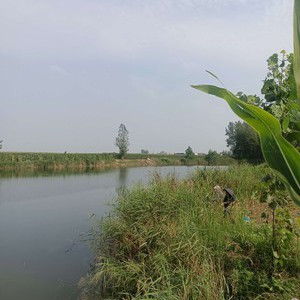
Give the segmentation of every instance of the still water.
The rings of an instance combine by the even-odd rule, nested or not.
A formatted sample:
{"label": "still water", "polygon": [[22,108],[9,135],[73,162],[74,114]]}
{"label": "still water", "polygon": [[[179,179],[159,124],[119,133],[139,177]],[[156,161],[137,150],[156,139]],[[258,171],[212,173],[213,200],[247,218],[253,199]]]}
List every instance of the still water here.
{"label": "still water", "polygon": [[0,300],[73,300],[78,299],[79,292],[77,286],[79,279],[89,271],[89,264],[92,260],[88,243],[82,242],[82,236],[91,229],[91,215],[104,216],[109,212],[109,205],[116,197],[118,189],[125,186],[129,187],[139,182],[147,184],[155,171],[165,175],[175,173],[177,177],[185,177],[192,174],[196,167],[177,166],[179,167],[148,167],[113,169],[95,173],[91,173],[67,175],[40,174],[36,177],[0,178]]}

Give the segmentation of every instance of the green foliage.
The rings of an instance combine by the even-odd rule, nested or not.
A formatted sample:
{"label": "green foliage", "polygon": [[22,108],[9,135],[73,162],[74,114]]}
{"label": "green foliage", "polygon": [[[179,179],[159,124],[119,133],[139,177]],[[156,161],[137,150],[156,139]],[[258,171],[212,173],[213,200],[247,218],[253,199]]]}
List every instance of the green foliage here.
{"label": "green foliage", "polygon": [[[172,175],[165,179],[155,173],[150,187],[137,186],[131,190],[124,190],[119,194],[110,216],[96,222],[93,243],[95,263],[89,276],[83,280],[85,299],[156,299],[175,300],[188,299],[193,300],[206,299],[210,300],[243,299],[291,299],[300,284],[296,278],[300,266],[296,259],[295,243],[288,243],[291,261],[290,268],[278,266],[278,271],[285,275],[273,281],[272,264],[273,255],[272,248],[272,231],[268,224],[247,223],[243,221],[245,205],[253,191],[259,191],[261,174],[265,172],[265,166],[250,167],[242,164],[223,171],[213,170],[200,170],[187,180],[179,181]],[[217,183],[223,186],[230,186],[236,193],[239,200],[232,212],[232,219],[223,217],[223,206],[213,201],[213,186]],[[245,184],[241,185],[241,177]],[[282,287],[281,291],[276,286]]]}
{"label": "green foliage", "polygon": [[[121,162],[116,160],[120,155],[116,153],[56,153],[22,152],[4,152],[0,151],[0,176],[33,176],[38,175],[45,171],[58,174],[74,173],[95,170],[101,170],[110,167],[117,167],[121,165],[125,167],[152,165],[166,165],[170,166],[183,165],[207,165],[204,159],[204,155],[198,155],[192,160],[188,160],[181,155],[169,154],[152,154],[130,153],[126,153],[126,159]],[[231,165],[236,163],[235,160],[227,155],[219,155],[215,165]]]}
{"label": "green foliage", "polygon": [[217,160],[219,156],[217,152],[213,150],[210,149],[206,155],[205,156],[205,160],[209,166],[211,165],[215,165]]}
{"label": "green foliage", "polygon": [[195,154],[190,146],[188,146],[188,147],[185,151],[185,158],[188,159],[193,159],[195,158]]}
{"label": "green foliage", "polygon": [[[296,204],[300,206],[300,155],[296,148],[285,139],[282,135],[281,125],[277,119],[270,114],[256,106],[245,103],[239,99],[230,92],[225,89],[210,85],[192,86],[199,90],[216,96],[224,99],[235,113],[257,131],[260,137],[261,145],[263,154],[266,161],[272,169],[276,171],[276,175],[284,182],[292,197]],[[290,93],[292,98],[297,97],[295,100],[296,105],[299,105],[300,99],[300,69],[299,71],[300,59],[300,0],[295,0],[294,15],[294,51],[295,79],[297,90],[297,94]],[[298,144],[300,141],[300,135],[296,134],[293,138]],[[277,68],[276,63],[277,59],[273,57],[270,62],[275,65],[274,70]],[[284,127],[288,128],[287,121]],[[298,128],[299,123],[294,125]],[[272,76],[279,75],[274,73]]]}
{"label": "green foliage", "polygon": [[141,154],[149,154],[149,151],[145,149],[141,149]]}
{"label": "green foliage", "polygon": [[264,96],[264,101],[261,105],[261,107],[275,116],[280,122],[284,135],[289,141],[298,146],[297,137],[299,129],[300,115],[300,106],[297,98],[296,89],[296,85],[293,68],[293,54],[287,54],[283,49],[281,52],[281,59],[279,59],[279,55],[275,53],[267,60],[268,64],[268,73],[265,79],[261,92]]}
{"label": "green foliage", "polygon": [[[297,235],[297,231],[292,219],[288,205],[289,203],[284,185],[275,177],[277,176],[270,176],[268,173],[267,179],[263,184],[264,191],[261,195],[261,201],[267,202],[269,207],[272,211],[272,238],[273,260],[273,267],[274,265],[273,273],[276,274],[277,270],[285,266],[288,266],[290,262],[290,252],[292,248],[293,238]],[[269,218],[269,216],[264,216],[265,218]]]}
{"label": "green foliage", "polygon": [[258,135],[247,123],[238,121],[239,122],[230,122],[226,130],[227,139],[226,140],[227,145],[230,149],[234,158],[241,159],[246,159],[251,160],[262,161],[263,158],[260,146],[259,137]]}
{"label": "green foliage", "polygon": [[4,141],[0,140],[0,149],[2,149],[2,142]]}
{"label": "green foliage", "polygon": [[[280,56],[276,53],[269,57],[267,61],[268,65],[268,71],[262,87],[261,92],[264,96],[264,100],[255,95],[246,95],[241,92],[237,93],[237,97],[242,101],[246,103],[261,107],[276,117],[280,122],[284,137],[298,147],[297,140],[295,137],[298,133],[297,124],[300,120],[300,107],[297,103],[295,79],[293,73],[293,54],[288,54],[282,49]],[[262,160],[262,155],[260,147],[259,138],[256,132],[245,123],[235,122],[235,123],[230,122],[226,131],[226,135],[228,136],[227,143],[233,153],[234,157],[241,159],[247,159]]]}
{"label": "green foliage", "polygon": [[115,144],[119,149],[119,157],[123,160],[125,156],[129,149],[128,150],[129,144],[129,133],[124,124],[120,124],[118,131],[118,135],[116,138]]}
{"label": "green foliage", "polygon": [[257,106],[261,106],[262,102],[262,101],[258,96],[254,95],[247,95],[241,92],[238,92],[236,96],[242,101],[248,103],[248,104],[252,104]]}
{"label": "green foliage", "polygon": [[250,125],[259,133],[262,151],[265,159],[271,168],[275,170],[279,178],[286,184],[288,189],[296,204],[300,205],[300,154],[287,140],[283,138],[279,121],[269,113],[255,106],[247,104],[240,100],[230,92],[225,89],[210,85],[193,86],[193,87],[204,92],[217,96],[226,100],[233,111]]}
{"label": "green foliage", "polygon": [[0,170],[18,170],[25,169],[48,170],[59,169],[63,168],[70,169],[74,168],[75,169],[96,168],[97,166],[101,166],[106,163],[112,162],[114,159],[114,153],[100,153],[102,154],[92,153],[87,154],[81,153],[60,153],[18,152],[0,152]]}
{"label": "green foliage", "polygon": [[[294,98],[295,92],[294,93],[295,86],[291,84],[293,76],[293,67],[292,69],[293,55],[291,54],[287,54],[284,50],[280,52],[282,56],[279,60],[279,54],[275,53],[267,59],[268,67],[268,72],[262,87],[261,92],[264,96],[265,101],[263,105],[266,110],[271,112],[274,108],[273,107],[274,105],[278,105],[282,103],[287,104],[290,98]],[[278,117],[281,121],[285,118],[283,112]]]}
{"label": "green foliage", "polygon": [[294,41],[293,39],[294,45],[294,74],[296,85],[297,96],[298,100],[298,105],[300,101],[300,2],[299,0],[295,0],[294,3],[294,22],[293,26],[294,30],[293,33]]}
{"label": "green foliage", "polygon": [[282,207],[276,210],[275,220],[274,233],[274,239],[273,250],[275,271],[285,266],[289,266],[292,262],[291,261],[290,253],[294,239],[295,235],[295,228],[289,211],[287,207]]}

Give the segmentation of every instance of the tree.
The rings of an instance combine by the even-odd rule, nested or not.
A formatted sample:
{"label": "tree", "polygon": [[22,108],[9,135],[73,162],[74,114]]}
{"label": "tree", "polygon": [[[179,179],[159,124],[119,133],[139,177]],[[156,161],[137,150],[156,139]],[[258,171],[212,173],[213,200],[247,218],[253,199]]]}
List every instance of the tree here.
{"label": "tree", "polygon": [[212,165],[216,164],[217,159],[218,157],[218,153],[215,151],[210,149],[208,152],[208,154],[206,154],[204,158],[205,158],[206,162],[209,164],[207,165]]}
{"label": "tree", "polygon": [[2,142],[4,141],[0,140],[0,149],[2,149]]}
{"label": "tree", "polygon": [[281,124],[284,137],[294,144],[295,146],[299,146],[299,141],[300,119],[300,106],[297,97],[297,91],[294,73],[294,65],[293,61],[294,57],[293,54],[287,54],[285,50],[281,50],[280,54],[275,53],[267,59],[268,67],[268,72],[263,85],[261,92],[264,96],[264,98],[261,107],[275,116]]}
{"label": "tree", "polygon": [[119,149],[119,156],[122,160],[124,158],[129,149],[128,150],[129,144],[129,133],[124,124],[121,124],[119,127],[118,131],[118,135],[116,138],[115,144]]}
{"label": "tree", "polygon": [[149,151],[145,149],[141,149],[141,154],[149,154]]}
{"label": "tree", "polygon": [[190,146],[188,146],[188,147],[185,151],[185,157],[188,159],[193,159],[195,156],[195,154]]}
{"label": "tree", "polygon": [[263,157],[260,146],[259,137],[257,133],[245,122],[237,121],[239,122],[230,122],[228,126],[225,130],[227,138],[226,142],[231,152],[233,157],[238,159],[259,160],[263,160]]}
{"label": "tree", "polygon": [[267,74],[263,82],[261,93],[265,97],[261,99],[255,95],[246,95],[241,92],[237,93],[237,97],[244,102],[258,106],[270,113],[277,118],[281,125],[283,136],[295,146],[299,148],[299,142],[300,120],[300,106],[297,99],[296,85],[293,67],[293,54],[287,54],[285,50],[281,50],[280,54],[276,53],[272,54],[267,60],[268,70]]}
{"label": "tree", "polygon": [[[241,92],[237,93],[237,97],[244,102],[250,104],[260,107],[275,116],[280,122],[284,136],[296,146],[299,146],[295,137],[299,132],[298,125],[300,118],[299,106],[296,101],[296,89],[293,68],[293,54],[287,54],[283,49],[280,54],[274,53],[267,59],[268,71],[263,83],[261,93],[265,97],[261,99],[255,95],[247,95]],[[227,140],[226,138],[227,145],[230,149],[234,157],[240,159],[252,159],[259,160],[263,158],[260,147],[259,138],[255,131],[245,123],[237,122],[233,123],[231,121],[226,129]]]}
{"label": "tree", "polygon": [[[275,117],[259,107],[245,103],[238,98],[232,93],[226,89],[211,85],[193,85],[193,87],[201,91],[224,99],[229,105],[233,112],[246,122],[259,133],[262,151],[267,164],[274,170],[279,178],[285,185],[295,203],[300,206],[300,154],[297,148],[300,144],[300,117],[299,113],[300,109],[300,0],[295,0],[294,4],[293,30],[294,38],[293,74],[290,77],[290,93],[288,99],[296,110],[296,117],[293,121],[294,128],[292,128],[292,133],[285,136],[285,126],[291,122],[288,119],[282,123]],[[278,65],[280,69],[282,64]],[[216,78],[218,76],[212,75]],[[277,76],[277,73],[273,75]]]}

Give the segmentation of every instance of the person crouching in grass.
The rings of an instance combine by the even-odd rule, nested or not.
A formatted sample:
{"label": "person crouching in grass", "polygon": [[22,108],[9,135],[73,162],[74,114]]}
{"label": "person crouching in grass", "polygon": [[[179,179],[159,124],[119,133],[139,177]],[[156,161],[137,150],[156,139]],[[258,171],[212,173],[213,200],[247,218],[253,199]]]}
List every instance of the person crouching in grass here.
{"label": "person crouching in grass", "polygon": [[229,213],[230,209],[235,202],[236,201],[236,197],[234,193],[231,189],[227,188],[225,188],[222,190],[220,186],[216,185],[214,188],[215,193],[216,197],[216,200],[219,202],[221,198],[223,198],[224,212],[224,216],[226,217]]}

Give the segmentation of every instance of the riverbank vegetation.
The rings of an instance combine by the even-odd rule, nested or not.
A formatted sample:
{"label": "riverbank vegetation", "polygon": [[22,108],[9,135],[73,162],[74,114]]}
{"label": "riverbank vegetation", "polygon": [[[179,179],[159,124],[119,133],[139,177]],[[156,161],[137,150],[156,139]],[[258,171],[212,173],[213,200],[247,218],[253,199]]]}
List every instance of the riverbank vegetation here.
{"label": "riverbank vegetation", "polygon": [[[235,165],[226,170],[199,170],[190,178],[180,181],[172,175],[165,179],[154,173],[152,182],[148,187],[137,186],[131,190],[122,190],[113,206],[111,214],[102,220],[96,220],[93,236],[94,263],[90,274],[80,282],[84,289],[83,298],[87,300],[106,299],[163,299],[167,300],[232,299],[290,299],[300,296],[300,281],[299,226],[296,221],[299,210],[290,200],[285,204],[279,201],[271,205],[279,196],[271,191],[272,183],[262,183],[261,178],[271,170],[265,166]],[[238,200],[228,217],[224,217],[222,203],[216,201],[213,189],[216,184],[233,189],[236,193]],[[286,191],[281,191],[283,199],[289,199]]]}
{"label": "riverbank vegetation", "polygon": [[[205,154],[201,155],[196,155],[192,158],[187,158],[183,155],[175,154],[127,154],[125,159],[119,159],[119,153],[44,153],[22,152],[0,152],[0,171],[19,171],[30,170],[49,171],[80,170],[97,170],[109,167],[119,167],[142,166],[187,165],[207,165],[207,161],[205,159]],[[217,154],[213,164],[218,165],[229,165],[235,163],[234,159],[227,155]]]}

